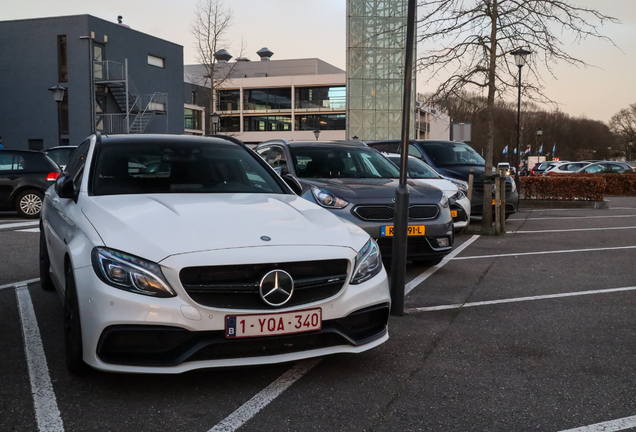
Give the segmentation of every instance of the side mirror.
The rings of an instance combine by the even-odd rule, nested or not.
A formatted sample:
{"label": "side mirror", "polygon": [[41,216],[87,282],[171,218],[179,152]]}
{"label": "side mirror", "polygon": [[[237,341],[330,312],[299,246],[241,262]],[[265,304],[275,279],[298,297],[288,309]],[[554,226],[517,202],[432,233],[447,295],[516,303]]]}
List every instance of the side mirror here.
{"label": "side mirror", "polygon": [[60,198],[71,199],[76,200],[75,193],[72,178],[68,177],[65,172],[63,174],[59,176],[55,183],[54,187],[57,194]]}
{"label": "side mirror", "polygon": [[300,196],[303,192],[303,188],[301,184],[297,178],[292,175],[288,173],[285,173],[282,177],[286,184],[291,188],[294,193]]}

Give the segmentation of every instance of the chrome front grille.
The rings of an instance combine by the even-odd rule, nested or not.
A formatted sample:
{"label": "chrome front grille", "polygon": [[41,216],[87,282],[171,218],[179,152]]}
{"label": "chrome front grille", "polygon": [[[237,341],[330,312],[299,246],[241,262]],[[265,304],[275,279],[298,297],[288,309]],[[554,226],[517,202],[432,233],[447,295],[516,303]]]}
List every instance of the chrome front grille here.
{"label": "chrome front grille", "polygon": [[[395,213],[394,206],[370,205],[361,205],[354,208],[352,211],[355,216],[362,220],[371,221],[393,221]],[[439,208],[435,205],[413,205],[409,207],[409,219],[414,220],[420,220],[433,219],[437,217],[439,213]]]}
{"label": "chrome front grille", "polygon": [[310,303],[328,298],[340,292],[347,279],[349,261],[345,259],[314,261],[240,265],[188,267],[181,270],[179,275],[181,283],[189,296],[196,302],[206,306],[233,309],[274,309],[261,299],[259,289],[260,280],[269,272],[273,270],[284,270],[294,279],[294,292],[289,301],[285,303],[285,307],[295,306]]}

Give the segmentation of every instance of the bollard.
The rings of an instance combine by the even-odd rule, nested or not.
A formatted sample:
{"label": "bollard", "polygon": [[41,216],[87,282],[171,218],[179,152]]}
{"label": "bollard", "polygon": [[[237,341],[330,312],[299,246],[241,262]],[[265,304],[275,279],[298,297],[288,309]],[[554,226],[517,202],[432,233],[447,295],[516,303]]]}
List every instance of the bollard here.
{"label": "bollard", "polygon": [[500,175],[496,173],[494,177],[495,191],[495,198],[494,196],[495,204],[495,233],[497,236],[500,232],[501,224],[500,219],[501,215],[500,206],[501,205],[500,198],[501,194],[500,179]]}
{"label": "bollard", "polygon": [[500,205],[501,213],[500,218],[501,228],[500,232],[505,233],[506,207],[506,195],[507,173],[505,169],[501,169],[500,175],[501,195],[500,193],[501,207]]}
{"label": "bollard", "polygon": [[473,184],[474,174],[474,170],[472,167],[470,170],[468,185],[468,192],[467,197],[468,199],[471,203],[472,205],[472,198]]}

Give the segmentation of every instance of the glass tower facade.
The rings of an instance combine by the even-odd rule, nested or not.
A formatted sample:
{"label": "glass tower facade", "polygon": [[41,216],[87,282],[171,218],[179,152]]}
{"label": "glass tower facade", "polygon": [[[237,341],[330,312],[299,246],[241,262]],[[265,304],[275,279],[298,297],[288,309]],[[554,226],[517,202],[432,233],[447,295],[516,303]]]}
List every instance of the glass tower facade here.
{"label": "glass tower facade", "polygon": [[[349,139],[372,140],[401,139],[407,12],[407,0],[347,0],[347,134]],[[413,107],[410,111],[410,137],[414,137],[415,85],[415,69],[414,67],[411,101]]]}

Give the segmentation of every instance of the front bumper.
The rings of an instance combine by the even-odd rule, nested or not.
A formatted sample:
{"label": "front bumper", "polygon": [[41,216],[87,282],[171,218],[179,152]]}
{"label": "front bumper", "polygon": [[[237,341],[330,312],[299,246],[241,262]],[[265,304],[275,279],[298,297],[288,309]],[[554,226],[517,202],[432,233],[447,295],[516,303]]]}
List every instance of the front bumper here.
{"label": "front bumper", "polygon": [[155,298],[117,289],[105,284],[96,276],[92,267],[75,268],[75,273],[82,324],[82,336],[85,362],[95,368],[108,371],[152,373],[178,373],[200,368],[265,364],[290,361],[336,353],[356,353],[375,347],[388,339],[387,322],[390,295],[385,271],[359,285],[346,284],[336,295],[321,301],[280,309],[263,308],[262,313],[286,312],[321,307],[323,323],[322,330],[296,334],[253,338],[225,339],[225,316],[260,313],[252,309],[227,309],[207,307],[193,301],[186,293],[180,282],[179,272],[183,267],[208,264],[227,265],[244,263],[248,254],[252,263],[268,263],[275,256],[277,262],[285,262],[339,258],[347,258],[352,264],[356,253],[349,248],[333,247],[275,246],[245,249],[200,252],[170,257],[160,263],[165,276],[178,296],[170,298]]}

